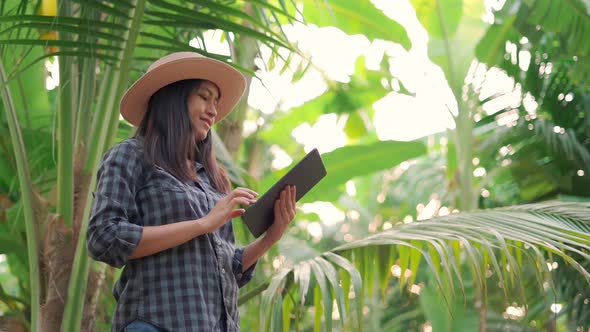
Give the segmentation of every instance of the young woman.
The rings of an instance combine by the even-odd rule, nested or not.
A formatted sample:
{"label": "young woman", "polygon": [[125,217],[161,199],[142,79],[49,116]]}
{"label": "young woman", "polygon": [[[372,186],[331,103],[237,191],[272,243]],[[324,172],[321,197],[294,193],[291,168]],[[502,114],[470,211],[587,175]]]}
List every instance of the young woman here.
{"label": "young woman", "polygon": [[124,95],[121,102],[121,115],[138,128],[135,137],[122,142],[105,153],[97,175],[98,183],[88,227],[87,244],[90,257],[116,267],[125,267],[113,291],[117,304],[112,323],[112,331],[240,331],[237,299],[238,289],[251,279],[257,260],[280,238],[295,215],[295,187],[285,187],[275,205],[275,220],[264,236],[244,248],[236,248],[231,220],[245,212],[238,205],[246,206],[255,202],[256,192],[246,188],[231,189],[226,172],[216,163],[210,128],[230,112],[245,91],[245,79],[240,73],[225,63],[189,51],[167,55],[153,64],[148,70]]}

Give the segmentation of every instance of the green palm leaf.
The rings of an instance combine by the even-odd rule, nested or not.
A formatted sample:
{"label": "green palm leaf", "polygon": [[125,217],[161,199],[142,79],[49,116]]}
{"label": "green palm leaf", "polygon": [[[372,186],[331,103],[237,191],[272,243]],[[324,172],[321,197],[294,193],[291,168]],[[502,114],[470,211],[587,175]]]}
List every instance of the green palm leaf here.
{"label": "green palm leaf", "polygon": [[581,56],[590,54],[590,45],[586,42],[590,37],[590,9],[585,1],[575,0],[571,0],[558,2],[547,0],[526,0],[523,2],[527,5],[528,13],[527,22],[530,24],[540,24],[543,29],[549,32],[554,32],[563,37],[567,42],[567,47],[573,52],[577,52]]}
{"label": "green palm leaf", "polygon": [[[130,2],[107,2],[95,0],[80,0],[79,3],[87,9],[91,8],[107,19],[100,20],[77,17],[51,17],[35,15],[7,15],[0,18],[0,43],[7,45],[36,46],[55,46],[66,52],[77,51],[87,52],[87,54],[80,53],[76,56],[101,57],[106,54],[113,55],[122,49],[120,33],[126,26],[120,23],[130,20],[128,10],[134,7]],[[279,47],[289,48],[285,36],[275,33],[269,26],[254,16],[239,10],[232,4],[212,1],[201,1],[191,8],[184,2],[168,0],[152,0],[148,3],[142,23],[142,32],[153,39],[158,39],[158,43],[140,43],[139,46],[150,50],[157,49],[168,52],[194,50],[188,46],[187,32],[191,32],[195,38],[201,30],[217,29],[253,37],[267,45],[274,51]],[[68,32],[74,37],[69,40],[43,40],[38,37],[46,31]],[[261,10],[269,11],[273,15],[285,15],[289,21],[293,18],[284,9],[269,5],[262,6],[254,0],[254,5],[260,5]],[[92,36],[95,40],[85,40],[83,36]],[[242,23],[248,21],[252,27]],[[15,39],[14,32],[19,33]],[[55,53],[48,53],[52,55],[59,55]]]}
{"label": "green palm leaf", "polygon": [[126,20],[130,20],[131,18],[127,12],[135,6],[127,0],[119,1],[111,3],[106,3],[102,1],[92,0],[73,0],[73,2],[76,2],[88,8],[91,8],[95,10],[115,18]]}
{"label": "green palm leaf", "polygon": [[[578,195],[587,195],[587,177],[582,175],[589,173],[590,155],[590,148],[588,144],[590,136],[587,123],[590,106],[590,99],[583,86],[578,86],[571,79],[576,68],[568,61],[553,61],[549,59],[542,61],[539,51],[535,51],[534,58],[525,72],[521,70],[518,63],[514,64],[509,61],[503,61],[500,65],[523,89],[523,101],[527,93],[531,95],[537,105],[533,117],[522,104],[518,109],[519,120],[511,127],[498,125],[495,120],[514,109],[510,107],[502,110],[483,119],[476,126],[481,130],[479,151],[490,163],[483,166],[501,172],[510,172],[515,179],[512,183],[518,184],[519,196],[528,201],[556,193],[564,193]],[[513,149],[508,156],[498,156],[498,150],[509,145]],[[497,157],[509,160],[512,164],[507,167],[498,167]],[[549,62],[554,70],[548,73],[543,70]],[[528,176],[518,176],[524,173]],[[493,101],[495,96],[488,100]]]}
{"label": "green palm leaf", "polygon": [[[502,11],[494,13],[496,20],[477,45],[476,52],[478,59],[492,66],[502,64],[507,40],[517,45],[524,35],[543,52],[550,50],[554,54],[562,54],[564,59],[574,56],[582,58],[590,53],[590,46],[586,41],[590,36],[590,7],[582,0],[555,1],[549,0],[514,0],[506,2]],[[576,67],[584,73],[577,72],[575,76],[588,77],[588,67],[580,64]]]}
{"label": "green palm leaf", "polygon": [[100,28],[119,31],[123,31],[127,28],[120,24],[104,21],[86,18],[70,17],[59,17],[59,23],[55,17],[35,15],[5,15],[0,17],[0,23],[4,23],[21,24],[25,23],[43,25],[48,30],[54,30],[62,26],[68,26],[83,27],[89,29],[96,29]]}
{"label": "green palm leaf", "polygon": [[[332,286],[337,284],[330,276],[333,270],[346,270],[354,279],[356,297],[361,296],[356,290],[361,287],[359,271],[343,256],[349,256],[352,261],[374,266],[380,263],[379,257],[359,254],[371,247],[391,246],[399,249],[394,261],[407,259],[405,266],[411,267],[412,280],[422,280],[430,274],[436,279],[430,287],[435,286],[442,295],[448,306],[458,297],[458,288],[452,293],[448,287],[456,279],[464,298],[467,279],[472,280],[478,289],[487,289],[486,272],[501,280],[505,288],[515,290],[516,294],[507,293],[504,297],[514,298],[515,294],[525,303],[530,299],[523,291],[528,288],[523,283],[524,273],[534,273],[537,277],[534,282],[543,293],[543,282],[552,280],[550,274],[543,262],[548,255],[559,257],[587,288],[590,281],[590,273],[586,262],[590,260],[590,235],[587,231],[590,226],[590,203],[568,202],[547,202],[540,204],[534,204],[453,214],[424,221],[400,225],[386,231],[335,248],[313,259],[303,261],[275,276],[273,283],[281,282],[275,278],[292,278],[291,270],[300,276],[303,266],[310,264],[310,272],[319,284],[319,292],[324,300],[324,308],[334,300],[338,301],[339,294],[329,291],[325,283],[327,279]],[[290,284],[294,288],[302,287],[307,288],[309,278],[297,278]],[[433,261],[439,261],[441,266],[447,266],[446,272],[437,270]],[[361,279],[365,285],[375,274],[371,272]],[[331,319],[326,314],[324,318],[327,330],[331,329]],[[277,290],[268,288],[265,297],[275,298],[272,293]],[[453,245],[458,242],[461,246],[460,251],[456,252]],[[436,247],[434,251],[422,250],[427,246]],[[355,311],[362,310],[357,300]],[[333,268],[325,267],[326,263],[333,263]],[[283,292],[294,291],[287,288]],[[349,289],[344,289],[344,297]],[[415,262],[422,260],[427,264]],[[330,296],[330,300],[326,301],[326,296]],[[417,254],[410,254],[407,249]],[[382,277],[391,279],[390,275]]]}
{"label": "green palm leaf", "polygon": [[334,26],[339,28],[349,35],[362,34],[371,40],[376,39],[380,39],[399,43],[406,49],[410,49],[410,41],[406,31],[402,26],[385,15],[380,9],[376,8],[373,4],[356,1],[337,0],[327,1],[322,1],[304,0],[304,13],[305,19],[319,26]]}

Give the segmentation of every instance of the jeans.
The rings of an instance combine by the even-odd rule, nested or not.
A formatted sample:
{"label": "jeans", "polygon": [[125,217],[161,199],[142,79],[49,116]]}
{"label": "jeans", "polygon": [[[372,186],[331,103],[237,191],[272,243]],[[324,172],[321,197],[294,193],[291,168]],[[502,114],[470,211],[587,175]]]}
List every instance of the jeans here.
{"label": "jeans", "polygon": [[[125,327],[124,332],[166,332],[165,330],[158,327],[150,323],[144,321],[138,320],[133,321]],[[220,326],[221,331],[227,331],[227,323],[224,317],[220,322]]]}
{"label": "jeans", "polygon": [[125,327],[124,331],[127,332],[163,332],[166,331],[150,323],[139,320],[135,320]]}

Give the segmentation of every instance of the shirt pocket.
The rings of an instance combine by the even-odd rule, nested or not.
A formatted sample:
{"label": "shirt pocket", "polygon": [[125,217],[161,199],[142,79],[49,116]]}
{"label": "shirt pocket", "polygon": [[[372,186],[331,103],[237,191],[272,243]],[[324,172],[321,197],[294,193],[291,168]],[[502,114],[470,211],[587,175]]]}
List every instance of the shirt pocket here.
{"label": "shirt pocket", "polygon": [[193,219],[195,218],[195,212],[191,205],[191,198],[186,185],[173,182],[166,179],[158,178],[154,178],[143,185],[138,191],[136,197],[137,206],[144,225],[147,226],[155,226]]}

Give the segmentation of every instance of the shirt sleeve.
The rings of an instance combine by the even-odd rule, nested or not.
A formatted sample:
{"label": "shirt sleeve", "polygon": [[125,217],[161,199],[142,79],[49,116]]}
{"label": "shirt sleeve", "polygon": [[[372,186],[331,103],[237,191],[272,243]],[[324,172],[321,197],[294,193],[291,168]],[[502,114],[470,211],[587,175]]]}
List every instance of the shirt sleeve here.
{"label": "shirt sleeve", "polygon": [[241,287],[247,284],[252,278],[258,261],[257,261],[245,271],[243,271],[243,263],[242,259],[243,259],[244,248],[237,248],[235,251],[232,262],[233,273],[234,273],[238,286]]}
{"label": "shirt sleeve", "polygon": [[137,223],[137,208],[135,203],[136,179],[140,165],[139,154],[136,147],[124,142],[109,150],[103,158],[97,174],[97,189],[94,195],[94,200],[89,221],[87,236],[87,247],[90,257],[116,267],[121,267],[126,264],[131,254],[137,246],[142,235],[143,227]]}

